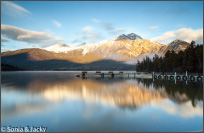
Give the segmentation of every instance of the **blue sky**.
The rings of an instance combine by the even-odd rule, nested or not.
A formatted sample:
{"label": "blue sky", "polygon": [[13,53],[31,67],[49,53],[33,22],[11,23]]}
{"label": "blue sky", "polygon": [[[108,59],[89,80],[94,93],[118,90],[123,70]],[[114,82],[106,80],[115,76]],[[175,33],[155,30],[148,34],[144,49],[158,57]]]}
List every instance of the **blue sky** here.
{"label": "blue sky", "polygon": [[42,48],[58,43],[65,43],[71,46],[75,46],[85,42],[87,43],[92,42],[99,42],[103,40],[108,40],[116,37],[122,34],[135,33],[139,35],[143,38],[158,42],[168,43],[178,38],[187,41],[194,39],[199,43],[203,43],[203,1],[167,1],[163,2],[159,1],[103,1],[75,1],[77,2],[69,1],[15,1],[11,2],[1,2],[1,35],[2,51],[9,49],[17,49],[37,47]]}

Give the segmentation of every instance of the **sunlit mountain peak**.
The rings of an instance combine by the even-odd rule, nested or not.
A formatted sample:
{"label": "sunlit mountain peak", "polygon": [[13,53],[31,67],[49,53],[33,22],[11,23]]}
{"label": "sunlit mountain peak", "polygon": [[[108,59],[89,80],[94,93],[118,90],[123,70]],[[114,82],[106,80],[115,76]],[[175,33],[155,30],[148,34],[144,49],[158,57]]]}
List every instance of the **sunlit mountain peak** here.
{"label": "sunlit mountain peak", "polygon": [[131,33],[126,35],[124,34],[123,34],[116,38],[119,40],[121,40],[125,39],[129,40],[142,39],[142,37],[134,33]]}

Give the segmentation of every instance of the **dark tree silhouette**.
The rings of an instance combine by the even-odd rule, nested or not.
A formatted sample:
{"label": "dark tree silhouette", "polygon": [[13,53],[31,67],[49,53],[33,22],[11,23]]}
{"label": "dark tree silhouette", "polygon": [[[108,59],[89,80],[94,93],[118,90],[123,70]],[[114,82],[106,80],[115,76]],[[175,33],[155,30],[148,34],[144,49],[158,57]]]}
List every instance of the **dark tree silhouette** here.
{"label": "dark tree silhouette", "polygon": [[140,72],[140,71],[153,72],[151,71],[158,72],[183,72],[187,71],[193,73],[203,73],[203,44],[197,45],[195,45],[195,41],[192,41],[190,45],[187,49],[183,51],[178,51],[180,52],[176,53],[172,50],[173,51],[168,50],[165,54],[164,56],[159,57],[156,53],[152,60],[150,58],[146,56],[141,62],[138,61],[136,66],[136,70]]}

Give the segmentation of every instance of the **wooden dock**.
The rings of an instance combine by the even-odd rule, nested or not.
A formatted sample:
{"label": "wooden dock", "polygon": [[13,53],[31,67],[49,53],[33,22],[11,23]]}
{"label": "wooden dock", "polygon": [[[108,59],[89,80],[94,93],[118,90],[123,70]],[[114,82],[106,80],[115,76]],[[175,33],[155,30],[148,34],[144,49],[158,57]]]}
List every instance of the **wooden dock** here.
{"label": "wooden dock", "polygon": [[184,75],[178,75],[174,74],[173,76],[173,74],[169,75],[153,74],[155,73],[149,74],[151,73],[142,73],[144,72],[138,73],[127,73],[121,72],[117,73],[111,72],[105,73],[99,72],[93,73],[83,72],[80,74],[75,76],[78,76],[76,77],[87,78],[95,78],[99,79],[102,78],[100,79],[107,78],[126,78],[124,79],[131,78],[131,79],[138,78],[148,79],[161,80],[173,80],[190,81],[199,82],[203,82],[203,75],[186,75],[188,76]]}

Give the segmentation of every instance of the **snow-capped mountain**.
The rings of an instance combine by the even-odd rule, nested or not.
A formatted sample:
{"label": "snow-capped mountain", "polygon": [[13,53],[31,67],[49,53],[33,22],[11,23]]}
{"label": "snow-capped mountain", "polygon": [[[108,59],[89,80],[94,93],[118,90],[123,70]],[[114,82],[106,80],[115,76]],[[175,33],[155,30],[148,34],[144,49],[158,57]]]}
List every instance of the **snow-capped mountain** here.
{"label": "snow-capped mountain", "polygon": [[180,50],[185,50],[190,44],[184,41],[178,39],[169,44],[165,44],[151,41],[147,39],[143,39],[138,35],[132,33],[127,35],[122,35],[114,39],[106,40],[96,43],[87,43],[82,45],[74,46],[76,47],[71,47],[65,44],[60,43],[43,49],[38,48],[22,49],[8,52],[4,52],[1,54],[3,63],[21,67],[27,66],[33,69],[44,68],[42,69],[47,69],[51,68],[56,69],[60,68],[79,69],[83,68],[85,64],[94,68],[98,68],[99,69],[107,67],[107,69],[117,66],[118,69],[127,68],[127,66],[123,66],[124,62],[129,64],[133,63],[135,64],[137,60],[142,60],[146,56],[152,57],[154,54],[163,55],[169,50],[174,50],[176,53]]}
{"label": "snow-capped mountain", "polygon": [[70,46],[63,43],[59,43],[55,45],[54,45],[44,48],[45,50],[49,51],[56,52],[56,53],[69,51],[71,48],[72,47],[68,47]]}
{"label": "snow-capped mountain", "polygon": [[119,40],[128,39],[129,40],[142,39],[140,36],[134,33],[131,33],[126,35],[124,34],[120,35],[117,39]]}
{"label": "snow-capped mountain", "polygon": [[79,61],[79,63],[84,63],[84,61],[87,62],[86,58],[90,58],[88,60],[91,62],[100,59],[100,60],[105,59],[111,59],[119,61],[126,61],[135,60],[149,54],[160,53],[164,51],[162,51],[163,49],[161,48],[165,47],[165,44],[154,42],[149,41],[151,40],[143,39],[138,35],[133,33],[125,35],[125,34],[119,36],[119,37],[109,40],[105,40],[98,43],[84,43],[83,45],[79,45],[75,47],[66,47],[59,45],[54,45],[44,49],[50,51],[57,53],[65,53],[70,56],[75,57],[79,57],[84,60]]}
{"label": "snow-capped mountain", "polygon": [[[134,61],[139,59],[140,60],[145,56],[152,55],[156,54],[163,55],[168,51],[166,50],[175,50],[176,53],[179,50],[183,50],[190,44],[186,42],[178,39],[168,45],[163,43],[153,42],[147,39],[144,39],[138,35],[133,33],[130,34],[126,34],[128,35],[123,34],[116,38],[109,40],[105,40],[98,43],[83,43],[83,45],[79,45],[74,47],[70,47],[64,44],[59,44],[55,45],[45,48],[45,50],[50,51],[57,53],[64,53],[69,56],[73,59],[72,61],[80,63],[91,62],[98,60],[109,59],[119,61]],[[76,59],[78,60],[73,60]]]}
{"label": "snow-capped mountain", "polygon": [[117,47],[115,46],[119,44],[117,43],[119,42],[126,41],[130,40],[129,41],[138,39],[142,40],[142,39],[139,35],[132,33],[126,35],[124,34],[123,34],[116,38],[115,39],[107,40],[100,41],[99,43],[85,43],[85,42],[81,44],[76,46],[77,47],[69,47],[68,45],[60,43],[44,48],[45,50],[54,52],[58,53],[62,52],[66,53],[71,50],[77,50],[75,49],[83,50],[83,54],[87,54],[85,53],[90,52],[96,49],[101,46],[103,46],[103,44],[106,44],[106,46],[112,46],[115,42],[118,44],[115,44],[114,47]]}

